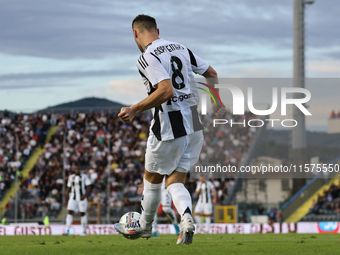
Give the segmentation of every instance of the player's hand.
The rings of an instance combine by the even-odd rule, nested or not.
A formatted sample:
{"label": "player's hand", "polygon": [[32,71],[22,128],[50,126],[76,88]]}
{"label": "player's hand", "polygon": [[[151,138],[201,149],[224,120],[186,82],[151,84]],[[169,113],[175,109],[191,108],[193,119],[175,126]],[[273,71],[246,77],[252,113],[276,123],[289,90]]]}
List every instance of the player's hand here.
{"label": "player's hand", "polygon": [[86,196],[85,194],[81,196],[81,200],[83,200],[87,197]]}
{"label": "player's hand", "polygon": [[66,201],[63,203],[64,207],[67,207],[67,202]]}
{"label": "player's hand", "polygon": [[215,114],[216,117],[221,118],[225,115],[226,111],[226,109],[225,105],[217,105],[217,107],[214,103],[212,106],[212,110],[213,114]]}
{"label": "player's hand", "polygon": [[126,123],[127,122],[131,122],[135,116],[136,114],[134,110],[130,107],[122,107],[120,113],[119,112],[118,116],[122,121]]}

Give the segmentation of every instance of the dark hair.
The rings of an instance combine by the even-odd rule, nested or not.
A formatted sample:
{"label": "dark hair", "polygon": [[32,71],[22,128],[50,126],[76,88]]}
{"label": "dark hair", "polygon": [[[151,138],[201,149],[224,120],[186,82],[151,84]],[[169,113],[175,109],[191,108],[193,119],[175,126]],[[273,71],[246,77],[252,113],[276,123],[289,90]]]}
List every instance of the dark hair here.
{"label": "dark hair", "polygon": [[156,20],[152,17],[147,15],[141,14],[137,16],[136,16],[132,23],[132,29],[136,24],[139,28],[141,30],[145,29],[149,31],[153,30],[157,30],[157,25]]}

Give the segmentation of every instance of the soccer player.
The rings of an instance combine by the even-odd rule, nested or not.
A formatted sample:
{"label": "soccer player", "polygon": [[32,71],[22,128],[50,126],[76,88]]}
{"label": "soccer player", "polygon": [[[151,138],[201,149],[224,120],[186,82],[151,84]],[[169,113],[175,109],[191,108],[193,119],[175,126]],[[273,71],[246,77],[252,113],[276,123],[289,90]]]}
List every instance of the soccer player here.
{"label": "soccer player", "polygon": [[[211,86],[218,83],[217,74],[214,69],[184,46],[178,43],[172,42],[159,38],[159,31],[155,19],[146,15],[139,15],[132,21],[132,28],[136,44],[142,53],[137,62],[137,66],[149,96],[140,102],[130,107],[123,107],[118,115],[123,122],[131,122],[136,114],[152,109],[153,117],[150,128],[150,134],[148,138],[145,159],[144,187],[141,204],[142,211],[140,220],[125,224],[115,223],[116,230],[122,234],[128,236],[147,238],[151,237],[152,223],[161,200],[161,189],[163,178],[166,178],[165,183],[167,190],[171,196],[177,210],[181,217],[180,229],[177,244],[191,244],[195,228],[192,216],[192,204],[190,194],[184,185],[187,173],[198,160],[203,145],[203,128],[197,111],[198,99],[198,90],[195,83],[193,72],[203,75]],[[213,106],[213,112],[222,115],[225,111],[225,106],[219,105],[217,107]]]}
{"label": "soccer player", "polygon": [[[213,185],[210,181],[206,181],[206,179],[202,177],[200,177],[198,183],[197,181],[196,194],[199,195],[199,198],[195,208],[195,220],[197,224],[201,224],[201,216],[205,216],[205,221],[207,228],[207,233],[209,233],[210,226],[211,222],[212,210],[213,206],[212,203],[216,203],[217,199],[217,193]],[[212,201],[212,197],[212,192],[214,196]]]}
{"label": "soccer player", "polygon": [[80,212],[81,218],[81,224],[83,228],[82,236],[86,235],[87,221],[86,210],[87,212],[87,194],[89,194],[91,189],[91,182],[87,175],[80,173],[80,169],[77,165],[74,169],[74,174],[70,175],[68,179],[67,188],[68,186],[65,196],[65,202],[68,198],[67,208],[68,212],[66,219],[66,231],[63,235],[69,235],[69,230],[71,225],[73,221],[73,216],[74,212]]}

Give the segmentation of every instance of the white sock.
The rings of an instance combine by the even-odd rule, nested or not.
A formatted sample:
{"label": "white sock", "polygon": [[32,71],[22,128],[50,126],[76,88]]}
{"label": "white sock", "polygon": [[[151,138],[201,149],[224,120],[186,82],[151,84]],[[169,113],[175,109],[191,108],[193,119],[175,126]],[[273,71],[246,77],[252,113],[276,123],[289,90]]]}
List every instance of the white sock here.
{"label": "white sock", "polygon": [[86,233],[87,223],[87,216],[85,215],[81,217],[81,224],[83,228],[83,233]]}
{"label": "white sock", "polygon": [[158,215],[157,217],[157,212],[156,212],[153,223],[152,224],[152,232],[157,232],[157,221]]}
{"label": "white sock", "polygon": [[160,204],[161,196],[161,188],[162,184],[153,184],[149,182],[144,178],[144,189],[142,197],[141,205],[142,209],[141,218],[140,224],[142,229],[149,229],[152,227],[152,223],[151,223],[154,218]]}
{"label": "white sock", "polygon": [[66,219],[66,223],[67,231],[68,231],[72,223],[73,219],[73,215],[69,214],[68,213]]}
{"label": "white sock", "polygon": [[209,232],[211,221],[211,217],[209,216],[210,217],[205,216],[205,220],[207,227],[207,232]]}
{"label": "white sock", "polygon": [[162,208],[164,213],[169,217],[172,223],[173,224],[177,224],[177,220],[176,215],[174,211],[171,207],[164,207]]}
{"label": "white sock", "polygon": [[186,188],[185,187],[183,183],[174,183],[170,185],[166,188],[171,196],[175,206],[182,219],[189,217],[192,221],[191,211],[192,213],[192,202],[190,194]]}
{"label": "white sock", "polygon": [[194,217],[197,224],[201,224],[202,223],[201,218],[201,216],[199,215],[195,215]]}

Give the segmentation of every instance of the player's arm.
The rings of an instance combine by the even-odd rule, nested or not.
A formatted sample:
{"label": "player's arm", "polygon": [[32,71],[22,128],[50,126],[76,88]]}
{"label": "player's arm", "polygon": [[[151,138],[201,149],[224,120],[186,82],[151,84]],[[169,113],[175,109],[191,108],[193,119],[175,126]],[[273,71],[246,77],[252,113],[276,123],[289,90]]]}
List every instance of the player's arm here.
{"label": "player's arm", "polygon": [[167,101],[173,97],[174,97],[174,90],[171,82],[170,79],[166,79],[153,86],[157,89],[152,93],[152,94],[140,102],[130,107],[123,107],[118,115],[122,121],[127,122],[131,122],[134,117],[137,114],[158,106]]}
{"label": "player's arm", "polygon": [[199,195],[201,191],[201,184],[200,182],[197,186],[196,190],[195,191],[196,194]]}
{"label": "player's arm", "polygon": [[82,195],[81,200],[83,200],[90,194],[91,190],[91,182],[89,178],[88,178],[86,174],[85,181],[85,194]]}
{"label": "player's arm", "polygon": [[215,188],[213,190],[212,188],[213,197],[213,201],[212,199],[213,204],[216,204],[217,202],[217,192]]}
{"label": "player's arm", "polygon": [[[215,88],[215,84],[219,84],[218,77],[217,73],[210,65],[207,70],[201,75],[206,78],[206,83],[212,87]],[[212,98],[211,97],[212,109],[213,113],[218,117],[222,117],[223,115],[226,111],[225,107],[223,104],[221,105],[220,101],[215,99],[217,105],[215,105],[215,104]],[[215,89],[217,93],[218,95],[219,93],[219,89]],[[215,96],[215,92],[214,94],[211,90],[213,96]]]}
{"label": "player's arm", "polygon": [[89,186],[86,186],[86,189],[85,194],[82,195],[81,200],[83,200],[88,196],[86,195],[90,194],[91,190],[91,185],[87,185]]}
{"label": "player's arm", "polygon": [[[215,71],[210,65],[207,70],[201,75],[206,78],[206,80],[207,84],[214,88],[215,88],[215,84],[217,84],[219,83],[218,79],[218,75],[216,71]],[[219,94],[219,89],[215,89],[218,94]]]}
{"label": "player's arm", "polygon": [[140,72],[151,84],[156,90],[152,93],[146,98],[140,102],[130,107],[123,107],[120,112],[118,116],[125,122],[129,122],[133,119],[136,114],[150,109],[161,105],[163,103],[174,97],[174,90],[168,73],[165,69],[163,65],[161,64],[159,59],[150,54],[143,54],[142,56],[143,60],[146,65],[142,66],[137,64],[138,68]]}
{"label": "player's arm", "polygon": [[[216,71],[209,65],[203,60],[188,49],[188,51],[190,58],[192,70],[196,73],[201,75],[206,78],[206,83],[216,90],[217,94],[219,94],[219,89],[215,89],[215,84],[219,83],[218,79],[218,75]],[[215,115],[220,118],[225,112],[225,106],[218,101],[220,100],[216,100],[217,105],[215,105],[213,100],[211,97],[212,107],[213,105],[212,110]],[[212,96],[216,94],[212,91]]]}
{"label": "player's arm", "polygon": [[69,187],[67,187],[65,197],[64,206],[66,207],[69,196],[69,194],[71,190],[71,188]]}
{"label": "player's arm", "polygon": [[65,197],[64,206],[66,207],[68,199],[69,199],[69,194],[71,191],[72,184],[71,181],[71,176],[69,176],[68,179],[66,192]]}

